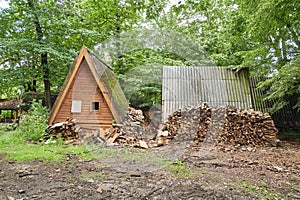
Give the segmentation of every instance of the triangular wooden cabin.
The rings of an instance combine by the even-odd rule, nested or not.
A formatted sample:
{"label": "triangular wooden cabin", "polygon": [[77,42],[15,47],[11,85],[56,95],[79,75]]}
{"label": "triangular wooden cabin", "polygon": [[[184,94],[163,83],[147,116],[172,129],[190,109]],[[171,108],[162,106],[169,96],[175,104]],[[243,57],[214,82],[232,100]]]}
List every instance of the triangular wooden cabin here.
{"label": "triangular wooden cabin", "polygon": [[83,46],[75,60],[63,85],[61,90],[51,111],[48,123],[50,125],[59,122],[63,122],[69,118],[76,119],[80,127],[92,129],[107,128],[111,126],[113,122],[120,123],[128,107],[128,103],[124,94],[111,68],[103,62],[90,50],[87,47]]}

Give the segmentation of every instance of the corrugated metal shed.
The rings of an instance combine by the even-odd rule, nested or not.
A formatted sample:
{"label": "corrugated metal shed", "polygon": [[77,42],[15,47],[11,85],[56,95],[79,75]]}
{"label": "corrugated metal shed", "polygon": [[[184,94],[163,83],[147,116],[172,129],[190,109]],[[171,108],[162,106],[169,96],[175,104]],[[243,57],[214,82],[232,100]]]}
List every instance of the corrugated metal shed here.
{"label": "corrugated metal shed", "polygon": [[163,121],[165,121],[170,114],[176,110],[182,108],[193,105],[196,105],[202,102],[205,102],[212,106],[232,105],[242,109],[249,109],[251,106],[251,96],[250,91],[248,69],[243,69],[236,72],[231,69],[223,67],[202,67],[180,66],[165,66],[163,69],[162,92],[162,103]]}

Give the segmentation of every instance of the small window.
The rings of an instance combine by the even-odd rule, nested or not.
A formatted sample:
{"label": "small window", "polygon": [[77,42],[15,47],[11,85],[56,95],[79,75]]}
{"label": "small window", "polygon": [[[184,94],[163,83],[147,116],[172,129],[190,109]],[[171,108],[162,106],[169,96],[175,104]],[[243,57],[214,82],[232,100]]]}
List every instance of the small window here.
{"label": "small window", "polygon": [[81,113],[81,103],[83,103],[79,100],[74,100],[73,102],[72,100],[72,104],[71,111],[73,113]]}
{"label": "small window", "polygon": [[91,111],[98,111],[99,109],[99,102],[92,102],[91,105]]}

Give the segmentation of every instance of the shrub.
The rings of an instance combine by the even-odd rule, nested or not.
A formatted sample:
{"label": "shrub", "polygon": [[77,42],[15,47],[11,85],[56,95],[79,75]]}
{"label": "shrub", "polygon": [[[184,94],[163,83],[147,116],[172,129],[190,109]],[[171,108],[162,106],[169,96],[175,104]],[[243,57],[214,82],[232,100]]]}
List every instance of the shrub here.
{"label": "shrub", "polygon": [[21,120],[20,127],[19,126],[20,135],[26,140],[34,141],[38,140],[43,137],[43,135],[47,127],[48,112],[47,108],[43,106],[41,101],[33,101],[27,115]]}

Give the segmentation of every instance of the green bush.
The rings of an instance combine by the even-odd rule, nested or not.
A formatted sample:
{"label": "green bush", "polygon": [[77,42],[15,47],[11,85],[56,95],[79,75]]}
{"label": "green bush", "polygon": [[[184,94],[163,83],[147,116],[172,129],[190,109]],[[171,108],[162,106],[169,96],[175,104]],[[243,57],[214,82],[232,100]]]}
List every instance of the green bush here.
{"label": "green bush", "polygon": [[48,114],[48,110],[47,108],[43,106],[41,101],[33,101],[27,115],[22,119],[20,124],[19,131],[21,136],[26,140],[34,141],[38,140],[43,137],[45,131],[47,127]]}

